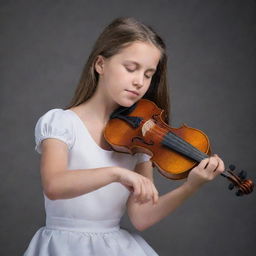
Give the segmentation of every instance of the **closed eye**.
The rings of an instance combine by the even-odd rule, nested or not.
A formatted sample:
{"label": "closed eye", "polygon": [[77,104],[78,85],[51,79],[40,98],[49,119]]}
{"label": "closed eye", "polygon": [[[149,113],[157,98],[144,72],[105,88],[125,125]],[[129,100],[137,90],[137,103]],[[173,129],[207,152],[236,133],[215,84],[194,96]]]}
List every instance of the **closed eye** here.
{"label": "closed eye", "polygon": [[[137,69],[133,69],[126,67],[128,66],[125,66],[126,70],[131,73],[135,71]],[[152,75],[149,75],[145,74],[145,77],[148,79],[152,78]]]}
{"label": "closed eye", "polygon": [[145,77],[148,79],[152,78],[152,75],[146,75],[145,73]]}
{"label": "closed eye", "polygon": [[127,66],[126,69],[128,72],[134,72],[136,70],[134,69],[129,69]]}

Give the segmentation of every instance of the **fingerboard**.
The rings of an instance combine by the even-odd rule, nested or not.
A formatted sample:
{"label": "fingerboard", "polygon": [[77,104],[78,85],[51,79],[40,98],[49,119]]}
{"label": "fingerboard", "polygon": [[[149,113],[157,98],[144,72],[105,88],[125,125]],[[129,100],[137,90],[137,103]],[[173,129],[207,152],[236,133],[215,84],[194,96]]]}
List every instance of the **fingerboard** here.
{"label": "fingerboard", "polygon": [[198,163],[202,160],[209,157],[208,155],[202,152],[189,143],[184,140],[175,134],[171,132],[168,132],[164,137],[162,143],[165,146],[183,155],[188,157],[193,160],[197,161]]}

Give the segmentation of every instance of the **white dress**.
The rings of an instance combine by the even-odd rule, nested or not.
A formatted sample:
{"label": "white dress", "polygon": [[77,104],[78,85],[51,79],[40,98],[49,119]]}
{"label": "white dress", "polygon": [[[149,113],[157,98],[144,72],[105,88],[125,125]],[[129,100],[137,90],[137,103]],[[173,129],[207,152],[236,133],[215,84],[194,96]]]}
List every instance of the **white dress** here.
{"label": "white dress", "polygon": [[[131,233],[120,227],[119,223],[126,209],[126,203],[130,193],[128,189],[120,183],[114,182],[91,192],[71,199],[50,200],[44,193],[46,217],[46,221],[45,226],[41,227],[34,235],[27,249],[23,256],[133,256],[156,256],[158,255],[146,242],[142,237],[135,233]],[[113,166],[120,166],[134,171],[136,164],[150,159],[147,155],[140,153],[132,155],[105,150],[98,146],[88,131],[85,125],[80,118],[74,111],[56,108],[50,110],[40,117],[35,127],[35,139],[36,143],[35,150],[41,154],[40,144],[43,139],[50,138],[54,138],[59,139],[67,144],[69,152],[68,169],[86,169]]]}

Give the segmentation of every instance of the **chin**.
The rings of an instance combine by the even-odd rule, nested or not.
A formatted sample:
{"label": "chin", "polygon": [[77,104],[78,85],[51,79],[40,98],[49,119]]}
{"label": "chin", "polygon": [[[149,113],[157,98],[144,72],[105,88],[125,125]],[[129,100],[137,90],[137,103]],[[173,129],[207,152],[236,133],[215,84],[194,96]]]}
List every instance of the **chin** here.
{"label": "chin", "polygon": [[126,107],[130,107],[131,106],[139,100],[138,98],[137,100],[131,99],[123,99],[125,100],[116,101],[118,105],[119,104],[121,106]]}

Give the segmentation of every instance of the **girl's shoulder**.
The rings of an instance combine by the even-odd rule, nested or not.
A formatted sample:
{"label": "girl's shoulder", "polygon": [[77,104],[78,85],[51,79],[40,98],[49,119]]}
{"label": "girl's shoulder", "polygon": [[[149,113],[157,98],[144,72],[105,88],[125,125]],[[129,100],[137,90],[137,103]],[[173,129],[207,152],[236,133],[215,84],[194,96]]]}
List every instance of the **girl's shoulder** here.
{"label": "girl's shoulder", "polygon": [[61,108],[54,108],[49,110],[39,117],[37,123],[44,123],[55,124],[59,123],[62,124],[66,123],[70,123],[69,116],[69,115],[68,111]]}
{"label": "girl's shoulder", "polygon": [[40,153],[41,153],[40,144],[43,139],[50,138],[54,138],[59,139],[63,141],[67,144],[68,144],[69,149],[71,148],[74,142],[74,130],[72,121],[68,112],[69,111],[59,108],[53,108],[44,113],[38,120],[36,123],[34,132],[36,145],[35,149]]}

